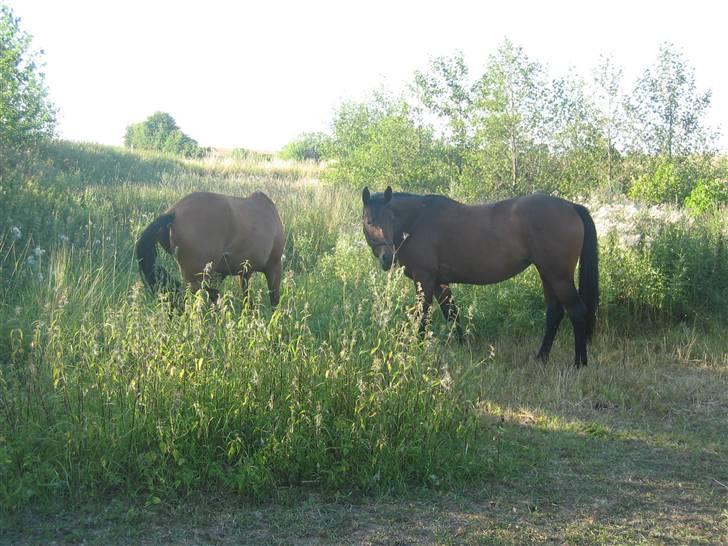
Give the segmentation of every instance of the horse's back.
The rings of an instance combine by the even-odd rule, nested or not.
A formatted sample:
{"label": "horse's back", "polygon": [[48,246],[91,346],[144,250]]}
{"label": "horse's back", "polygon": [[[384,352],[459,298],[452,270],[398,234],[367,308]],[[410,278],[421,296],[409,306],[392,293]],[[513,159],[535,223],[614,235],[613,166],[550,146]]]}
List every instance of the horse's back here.
{"label": "horse's back", "polygon": [[480,205],[468,205],[449,200],[433,201],[417,230],[410,249],[403,256],[437,271],[437,277],[443,281],[487,284],[500,281],[516,274],[532,263],[540,267],[552,268],[555,263],[560,270],[573,272],[583,242],[583,225],[571,202],[542,194],[533,194]]}
{"label": "horse's back", "polygon": [[283,246],[283,228],[275,206],[266,195],[258,191],[245,199],[211,192],[194,192],[184,197],[168,209],[176,215],[170,231],[171,245],[184,276],[188,278],[200,274],[208,263],[212,263],[215,271],[224,274],[237,274],[245,263],[253,270],[265,270],[270,263],[280,259]]}

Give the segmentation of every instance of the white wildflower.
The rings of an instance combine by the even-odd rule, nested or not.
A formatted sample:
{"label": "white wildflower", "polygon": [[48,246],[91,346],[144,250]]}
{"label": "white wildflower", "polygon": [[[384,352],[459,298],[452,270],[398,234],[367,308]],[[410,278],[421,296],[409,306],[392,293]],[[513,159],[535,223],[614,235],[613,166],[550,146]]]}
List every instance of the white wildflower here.
{"label": "white wildflower", "polygon": [[445,369],[443,373],[443,375],[441,379],[441,386],[444,390],[448,391],[452,388],[453,382],[452,378],[447,369]]}
{"label": "white wildflower", "polygon": [[11,236],[12,236],[14,240],[18,240],[22,238],[22,233],[19,227],[15,226],[12,226],[10,232],[11,230]]}
{"label": "white wildflower", "polygon": [[69,238],[69,237],[63,234],[62,234],[60,235],[59,236],[59,240],[63,243],[68,243],[70,239]]}
{"label": "white wildflower", "polygon": [[39,246],[36,246],[32,251],[33,255],[37,258],[41,257],[46,253],[45,249],[43,249]]}
{"label": "white wildflower", "polygon": [[689,225],[693,221],[681,209],[666,205],[640,206],[633,202],[625,200],[606,204],[593,204],[588,206],[592,212],[592,217],[600,237],[605,237],[612,233],[616,234],[616,239],[619,244],[626,247],[633,247],[641,243],[648,244],[652,241],[651,233],[655,232],[661,225],[685,222]]}

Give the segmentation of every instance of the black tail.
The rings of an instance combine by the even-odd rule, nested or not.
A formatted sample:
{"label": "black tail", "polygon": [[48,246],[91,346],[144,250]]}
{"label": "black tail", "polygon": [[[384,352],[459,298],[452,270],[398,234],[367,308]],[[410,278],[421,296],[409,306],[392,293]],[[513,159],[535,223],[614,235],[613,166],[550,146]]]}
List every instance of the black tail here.
{"label": "black tail", "polygon": [[167,237],[169,225],[173,222],[175,216],[174,213],[165,213],[156,218],[150,225],[145,228],[136,244],[135,252],[137,260],[139,264],[140,272],[148,287],[154,292],[158,289],[159,285],[177,284],[161,266],[155,266],[155,262],[157,254],[156,246],[159,241]]}
{"label": "black tail", "polygon": [[586,326],[586,339],[590,341],[595,328],[597,310],[599,302],[599,273],[598,244],[595,224],[588,210],[580,205],[574,203],[574,208],[582,220],[584,227],[584,238],[579,265],[579,285],[578,292],[587,309]]}

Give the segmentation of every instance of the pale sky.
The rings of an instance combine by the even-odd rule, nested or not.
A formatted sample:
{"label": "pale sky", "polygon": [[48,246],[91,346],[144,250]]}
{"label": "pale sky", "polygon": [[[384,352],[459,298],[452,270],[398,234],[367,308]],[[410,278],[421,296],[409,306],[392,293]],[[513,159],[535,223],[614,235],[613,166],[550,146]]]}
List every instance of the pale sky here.
{"label": "pale sky", "polygon": [[472,74],[481,74],[488,57],[507,36],[528,55],[548,67],[550,77],[564,76],[571,66],[588,78],[601,53],[612,54],[624,71],[626,87],[630,90],[636,77],[656,60],[659,45],[666,40],[677,44],[695,69],[698,88],[713,90],[709,122],[722,128],[721,148],[728,151],[728,25],[728,2],[697,0],[687,2],[623,0],[601,1],[422,1],[369,0],[365,2],[309,0],[209,1],[4,0],[21,19],[21,28],[34,36],[33,49],[44,49],[46,81],[52,100],[59,109],[59,131],[61,138],[121,145],[126,126],[160,110],[170,113],[183,131],[204,146],[276,150],[303,132],[328,130],[336,108],[345,100],[362,100],[378,88],[397,90],[412,80],[415,69],[426,69],[431,58],[462,51]]}

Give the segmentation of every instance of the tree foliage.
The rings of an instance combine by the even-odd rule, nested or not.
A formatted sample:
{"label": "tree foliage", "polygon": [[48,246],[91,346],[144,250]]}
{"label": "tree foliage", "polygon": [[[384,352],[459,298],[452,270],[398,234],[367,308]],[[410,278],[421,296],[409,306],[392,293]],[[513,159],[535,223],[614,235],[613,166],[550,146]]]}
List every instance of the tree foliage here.
{"label": "tree foliage", "polygon": [[697,216],[722,206],[728,206],[728,179],[713,179],[700,181],[687,197],[684,202],[685,206],[693,215]]}
{"label": "tree foliage", "polygon": [[467,160],[473,148],[473,132],[472,119],[474,96],[473,86],[469,81],[469,70],[461,53],[453,57],[440,57],[432,60],[429,72],[416,71],[414,89],[419,100],[431,113],[445,123],[446,130],[444,136],[445,142],[450,148],[449,160],[457,170],[458,174],[462,174]]}
{"label": "tree foliage", "polygon": [[285,145],[280,152],[280,156],[284,159],[289,159],[303,161],[312,161],[319,162],[324,158],[330,146],[330,140],[327,134],[316,132],[309,132],[301,135],[296,139]]}
{"label": "tree foliage", "polygon": [[426,69],[414,72],[413,100],[383,101],[379,98],[366,104],[344,104],[335,116],[332,152],[334,179],[355,183],[383,181],[402,187],[419,187],[432,191],[444,189],[470,200],[489,199],[541,190],[568,196],[585,195],[597,190],[609,193],[628,191],[632,197],[652,202],[683,202],[698,181],[726,177],[726,168],[713,161],[717,133],[705,124],[705,114],[710,104],[710,93],[696,91],[692,66],[670,45],[662,45],[655,65],[644,72],[630,97],[623,94],[622,71],[611,57],[601,57],[589,81],[572,71],[563,77],[550,78],[544,65],[527,55],[523,49],[506,39],[489,58],[482,74],[473,76],[462,55],[434,58]]}
{"label": "tree foliage", "polygon": [[364,103],[344,103],[338,111],[333,122],[332,154],[336,159],[331,168],[329,177],[338,182],[360,186],[381,186],[392,185],[402,189],[433,190],[444,190],[447,185],[445,160],[435,141],[432,128],[416,118],[411,107],[403,99],[396,99],[378,94],[371,101]]}
{"label": "tree foliage", "polygon": [[595,109],[595,122],[601,134],[606,162],[604,166],[607,188],[611,191],[615,190],[615,172],[619,158],[617,147],[625,125],[625,115],[622,91],[622,84],[623,70],[616,63],[613,57],[602,55],[593,72],[593,98]]}
{"label": "tree foliage", "polygon": [[41,61],[42,53],[31,50],[32,37],[21,29],[19,20],[8,6],[0,4],[0,153],[6,166],[16,164],[33,153],[41,142],[53,136],[55,125],[55,109],[48,98]]}
{"label": "tree foliage", "polygon": [[665,43],[660,48],[656,63],[647,69],[638,80],[633,93],[627,102],[627,109],[632,122],[631,139],[632,147],[639,152],[665,156],[669,159],[679,156],[710,151],[715,138],[715,132],[705,124],[704,118],[711,101],[711,91],[698,91],[696,87],[694,69],[690,66],[682,53],[676,50],[672,44]]}
{"label": "tree foliage", "polygon": [[129,125],[126,130],[124,137],[124,144],[127,148],[158,151],[186,157],[201,157],[208,153],[206,149],[200,147],[196,141],[181,131],[170,114],[162,112],[156,112],[144,121]]}
{"label": "tree foliage", "polygon": [[[543,144],[543,113],[545,109],[545,84],[543,67],[537,62],[530,59],[521,48],[506,39],[491,57],[484,73],[477,85],[475,104],[476,141],[480,149],[479,162],[483,174],[494,182],[494,188],[498,193],[528,191],[535,181],[538,171],[539,144]],[[526,157],[531,157],[537,161],[527,161]]]}
{"label": "tree foliage", "polygon": [[599,125],[596,106],[588,91],[586,83],[580,76],[572,73],[566,78],[559,78],[553,81],[549,91],[546,128],[546,140],[549,145],[549,163],[548,172],[541,174],[541,181],[534,181],[544,189],[553,189],[570,195],[586,189],[592,190],[602,177],[603,157],[605,136]]}

